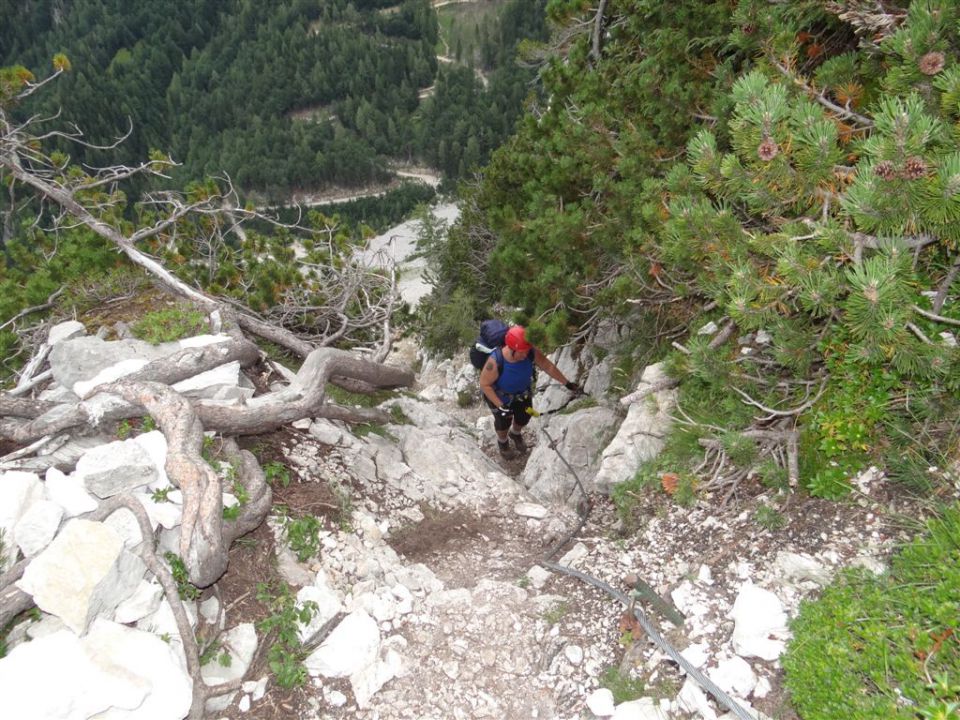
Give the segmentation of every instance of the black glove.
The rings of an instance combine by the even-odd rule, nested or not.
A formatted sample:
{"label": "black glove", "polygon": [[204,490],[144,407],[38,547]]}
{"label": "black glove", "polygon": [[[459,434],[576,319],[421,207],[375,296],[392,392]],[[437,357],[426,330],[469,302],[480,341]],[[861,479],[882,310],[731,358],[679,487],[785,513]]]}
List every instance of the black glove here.
{"label": "black glove", "polygon": [[504,406],[500,406],[495,409],[495,412],[499,417],[504,418],[509,417],[513,415],[513,411],[508,407]]}
{"label": "black glove", "polygon": [[578,383],[571,381],[565,382],[565,388],[571,392],[577,395],[585,394],[583,388]]}

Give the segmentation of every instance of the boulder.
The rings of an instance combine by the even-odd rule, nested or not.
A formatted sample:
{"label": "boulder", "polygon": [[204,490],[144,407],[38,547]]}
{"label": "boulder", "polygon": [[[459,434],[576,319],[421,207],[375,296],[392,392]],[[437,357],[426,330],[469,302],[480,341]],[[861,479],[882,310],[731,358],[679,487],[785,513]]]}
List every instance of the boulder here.
{"label": "boulder", "polygon": [[[222,635],[220,639],[223,650],[229,653],[231,659],[227,665],[215,660],[202,666],[201,671],[202,678],[207,685],[215,685],[240,679],[246,674],[257,648],[258,640],[254,626],[250,623],[245,623],[233,628]],[[227,708],[236,696],[235,692],[208,699],[205,706],[208,712],[219,712]]]}
{"label": "boulder", "polygon": [[18,471],[0,472],[0,528],[3,532],[2,554],[0,554],[0,572],[15,561],[18,547],[14,527],[33,505],[43,499],[43,486],[39,478],[32,473]]}
{"label": "boulder", "polygon": [[305,659],[304,664],[311,676],[321,675],[328,678],[348,677],[363,670],[377,660],[380,647],[380,632],[376,621],[362,609],[352,613],[339,623],[326,640],[312,653]]}
{"label": "boulder", "polygon": [[112,613],[119,603],[130,596],[140,583],[146,569],[142,560],[125,549],[122,538],[105,524],[86,520],[74,519],[68,523],[52,542],[27,567],[17,586],[31,596],[40,609],[57,616],[74,632],[82,635],[97,615]]}
{"label": "boulder", "polygon": [[787,627],[787,618],[780,600],[771,592],[756,586],[747,580],[741,587],[729,616],[736,623],[731,640],[735,652],[742,657],[757,657],[767,660],[776,660],[785,648],[785,641],[790,636]]}
{"label": "boulder", "polygon": [[[570,470],[571,466],[587,492],[593,491],[593,480],[598,468],[598,460],[606,441],[613,433],[617,418],[613,411],[604,407],[592,407],[567,415],[555,415],[541,423],[535,418],[532,423],[538,439],[521,476],[520,481],[538,501],[562,503],[568,500],[574,504],[583,498],[577,490],[576,479]],[[551,447],[547,432],[556,444],[556,448]]]}
{"label": "boulder", "polygon": [[125,360],[153,361],[169,353],[161,348],[139,340],[106,341],[94,336],[82,336],[59,342],[53,347],[50,357],[50,364],[54,379],[65,388],[72,389],[76,382],[92,379],[101,371]]}
{"label": "boulder", "polygon": [[[641,464],[657,456],[663,447],[672,422],[672,415],[676,402],[676,392],[673,388],[656,392],[630,405],[627,415],[614,438],[602,453],[599,469],[594,479],[596,489],[601,492],[608,492],[615,485],[632,478]],[[646,367],[637,389],[639,391],[668,379],[660,363]]]}
{"label": "boulder", "polygon": [[15,525],[13,535],[23,555],[28,558],[35,556],[51,542],[59,528],[64,515],[64,509],[56,503],[48,500],[41,500],[30,506]]}
{"label": "boulder", "polygon": [[98,502],[85,488],[81,479],[75,475],[67,476],[54,466],[46,471],[44,489],[46,498],[56,503],[62,508],[66,517],[70,518],[90,512],[97,508]]}
{"label": "boulder", "polygon": [[103,499],[145,486],[157,480],[158,474],[157,468],[147,451],[134,440],[125,440],[110,443],[93,448],[83,455],[77,463],[76,474],[82,481],[88,491]]}

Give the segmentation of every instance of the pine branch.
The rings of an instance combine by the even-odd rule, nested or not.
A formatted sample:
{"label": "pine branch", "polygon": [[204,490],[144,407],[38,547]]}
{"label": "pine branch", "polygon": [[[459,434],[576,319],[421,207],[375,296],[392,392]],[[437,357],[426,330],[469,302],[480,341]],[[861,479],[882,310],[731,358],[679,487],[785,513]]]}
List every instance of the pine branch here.
{"label": "pine branch", "polygon": [[909,322],[905,325],[913,334],[925,344],[929,345],[933,344],[931,340],[924,334],[922,330],[913,323]]}
{"label": "pine branch", "polygon": [[924,317],[933,321],[949,325],[960,326],[960,320],[939,315],[923,309],[916,305],[913,305],[912,308],[915,312]]}
{"label": "pine branch", "polygon": [[854,120],[861,124],[864,129],[873,128],[872,120],[851,110],[847,107],[842,107],[828,99],[824,93],[817,91],[799,76],[794,74],[790,69],[770,56],[769,60],[777,70],[799,87],[810,97],[825,107],[841,117]]}
{"label": "pine branch", "polygon": [[932,307],[933,313],[940,313],[941,310],[946,300],[950,286],[960,271],[960,255],[955,260],[943,281],[941,283],[933,302]]}
{"label": "pine branch", "polygon": [[826,387],[829,376],[825,376],[821,381],[820,387],[815,396],[807,400],[798,407],[787,410],[779,410],[767,407],[755,400],[745,392],[732,385],[729,387],[742,397],[744,402],[761,410],[768,413],[767,417],[756,419],[761,422],[768,421],[778,417],[796,417],[814,405],[824,392]]}

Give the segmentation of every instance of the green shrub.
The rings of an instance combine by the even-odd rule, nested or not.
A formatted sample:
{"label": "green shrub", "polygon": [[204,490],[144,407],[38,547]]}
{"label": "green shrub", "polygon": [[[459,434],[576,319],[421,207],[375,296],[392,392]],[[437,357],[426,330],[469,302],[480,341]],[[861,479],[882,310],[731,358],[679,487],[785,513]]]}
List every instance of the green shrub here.
{"label": "green shrub", "polygon": [[299,636],[299,626],[308,624],[318,610],[317,604],[309,600],[298,606],[296,597],[284,583],[275,587],[260,582],[257,586],[257,600],[268,606],[271,615],[257,623],[258,629],[265,634],[273,633],[275,638],[268,651],[267,658],[269,667],[274,674],[278,685],[284,688],[290,688],[302,685],[307,681],[307,671],[303,665],[304,651]]}
{"label": "green shrub", "polygon": [[769,530],[775,530],[781,528],[785,525],[785,519],[779,511],[772,507],[765,504],[759,504],[756,509],[754,515],[755,522],[762,527]]}
{"label": "green shrub", "polygon": [[272,485],[277,484],[284,488],[289,486],[291,479],[290,472],[283,463],[276,461],[272,461],[265,464],[263,467],[266,481]]}
{"label": "green shrub", "polygon": [[419,312],[422,328],[423,345],[429,352],[446,357],[451,356],[474,341],[478,332],[478,310],[476,300],[458,288],[447,301],[440,301],[430,296],[423,301]]}
{"label": "green shrub", "polygon": [[148,313],[132,325],[131,329],[136,337],[154,344],[176,340],[207,332],[207,322],[205,314],[201,311],[185,305],[176,306]]}
{"label": "green shrub", "polygon": [[394,397],[395,393],[390,390],[380,390],[370,394],[357,393],[351,392],[334,384],[327,384],[325,388],[325,393],[329,399],[340,405],[347,406],[356,406],[366,408],[376,407],[390,398]]}
{"label": "green shrub", "polygon": [[299,519],[287,519],[284,526],[288,543],[292,551],[296,554],[299,561],[304,562],[318,554],[320,547],[319,531],[322,523],[314,516],[306,515]]}
{"label": "green shrub", "polygon": [[782,661],[794,707],[804,720],[833,720],[840,718],[875,720],[957,719],[960,715],[960,642],[954,633],[960,613],[960,508],[954,508],[927,525],[926,533],[909,544],[892,560],[890,571],[879,577],[861,569],[844,572],[824,592],[820,599],[802,604],[799,615],[792,624],[794,636]]}
{"label": "green shrub", "polygon": [[172,576],[178,587],[178,593],[181,600],[195,600],[199,598],[201,594],[201,590],[189,581],[189,576],[184,562],[179,556],[171,552],[165,552],[164,557],[170,567]]}

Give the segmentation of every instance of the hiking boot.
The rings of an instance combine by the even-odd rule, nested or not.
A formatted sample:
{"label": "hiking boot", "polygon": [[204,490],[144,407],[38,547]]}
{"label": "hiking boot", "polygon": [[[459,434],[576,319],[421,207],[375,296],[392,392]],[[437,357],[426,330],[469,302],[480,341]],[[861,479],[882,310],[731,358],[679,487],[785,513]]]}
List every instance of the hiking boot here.
{"label": "hiking boot", "polygon": [[501,455],[505,457],[510,457],[513,455],[513,451],[511,450],[509,442],[505,440],[498,440],[498,448]]}
{"label": "hiking boot", "polygon": [[515,434],[511,432],[509,435],[513,442],[518,452],[522,454],[527,451],[527,446],[521,434]]}

